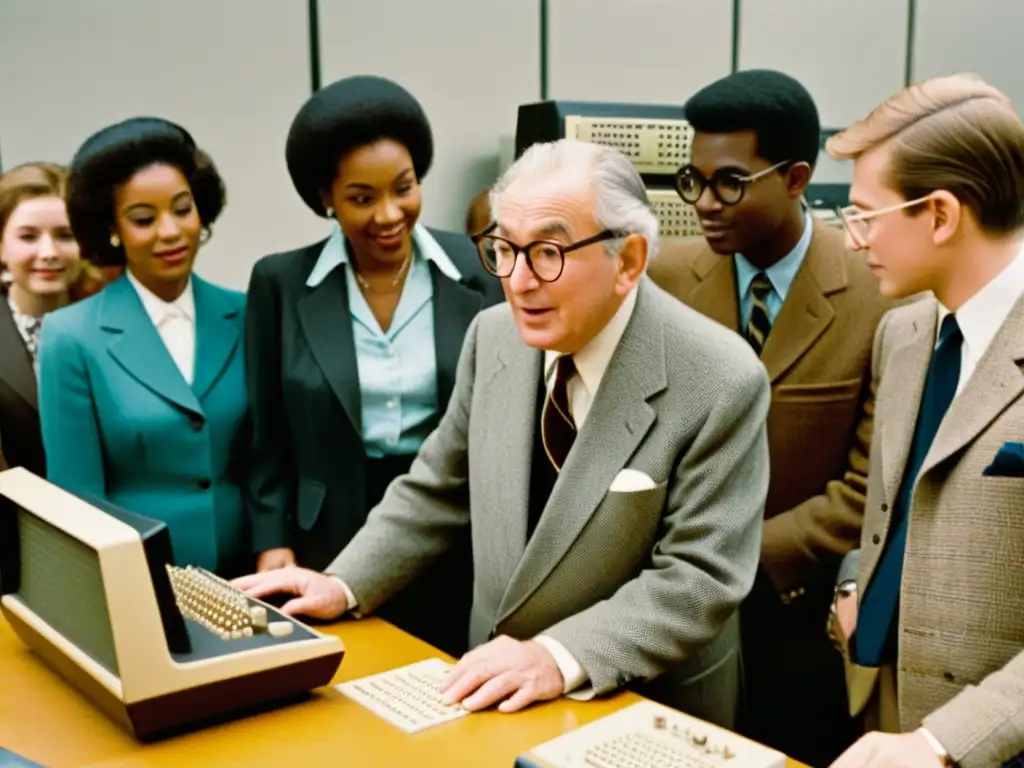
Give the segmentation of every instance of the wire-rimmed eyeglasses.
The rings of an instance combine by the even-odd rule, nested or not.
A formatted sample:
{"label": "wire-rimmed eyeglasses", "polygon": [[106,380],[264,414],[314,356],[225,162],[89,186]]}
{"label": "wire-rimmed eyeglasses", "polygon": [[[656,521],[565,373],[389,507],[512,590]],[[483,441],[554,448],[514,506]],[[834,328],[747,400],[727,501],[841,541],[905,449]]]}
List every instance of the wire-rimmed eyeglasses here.
{"label": "wire-rimmed eyeglasses", "polygon": [[512,276],[519,253],[523,253],[527,265],[534,275],[543,282],[553,282],[559,279],[564,268],[565,254],[596,243],[629,236],[629,232],[607,229],[595,235],[570,244],[563,244],[553,240],[541,239],[521,246],[504,237],[493,234],[498,224],[493,223],[484,230],[470,237],[477,247],[482,264],[489,273],[500,278]]}
{"label": "wire-rimmed eyeglasses", "polygon": [[867,247],[871,229],[871,221],[877,217],[882,215],[916,206],[928,200],[931,194],[906,202],[869,211],[863,211],[853,204],[835,209],[854,242],[857,246],[862,248]]}
{"label": "wire-rimmed eyeglasses", "polygon": [[686,203],[694,205],[699,201],[705,189],[710,186],[713,195],[722,205],[735,206],[743,199],[748,185],[787,165],[795,163],[791,160],[786,160],[749,175],[742,175],[727,169],[719,169],[708,179],[692,164],[681,167],[675,177],[676,191]]}

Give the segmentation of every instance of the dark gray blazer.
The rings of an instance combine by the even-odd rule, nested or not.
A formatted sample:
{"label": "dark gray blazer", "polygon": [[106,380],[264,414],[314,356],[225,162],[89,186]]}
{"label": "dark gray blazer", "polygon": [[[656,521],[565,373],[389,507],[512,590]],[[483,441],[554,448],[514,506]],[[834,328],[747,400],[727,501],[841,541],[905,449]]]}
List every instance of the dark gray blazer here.
{"label": "dark gray blazer", "polygon": [[[254,549],[258,553],[275,547],[292,547],[301,566],[324,569],[364,523],[368,511],[365,499],[365,458],[361,426],[361,394],[344,269],[334,271],[314,289],[305,284],[325,244],[321,241],[303,248],[262,258],[254,267],[248,292],[245,346],[249,395],[253,414],[253,449],[250,461],[247,500],[252,523]],[[431,233],[464,277],[460,282],[452,281],[431,264],[439,414],[445,410],[454,385],[455,371],[465,333],[478,311],[503,299],[500,281],[484,271],[472,242],[463,235],[430,229]]]}

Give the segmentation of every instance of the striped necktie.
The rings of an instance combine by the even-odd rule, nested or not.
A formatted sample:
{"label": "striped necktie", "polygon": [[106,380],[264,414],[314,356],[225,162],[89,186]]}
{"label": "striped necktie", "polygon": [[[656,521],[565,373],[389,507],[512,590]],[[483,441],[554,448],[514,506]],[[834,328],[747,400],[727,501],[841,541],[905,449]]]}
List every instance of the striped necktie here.
{"label": "striped necktie", "polygon": [[555,380],[542,412],[541,427],[543,444],[548,457],[556,471],[560,471],[575,440],[577,429],[570,410],[567,385],[569,379],[575,374],[575,366],[571,355],[562,355],[557,362]]}
{"label": "striped necktie", "polygon": [[754,278],[751,284],[752,307],[746,334],[748,340],[755,352],[760,356],[771,329],[771,321],[768,313],[767,302],[768,296],[772,289],[772,285],[764,272],[759,272]]}

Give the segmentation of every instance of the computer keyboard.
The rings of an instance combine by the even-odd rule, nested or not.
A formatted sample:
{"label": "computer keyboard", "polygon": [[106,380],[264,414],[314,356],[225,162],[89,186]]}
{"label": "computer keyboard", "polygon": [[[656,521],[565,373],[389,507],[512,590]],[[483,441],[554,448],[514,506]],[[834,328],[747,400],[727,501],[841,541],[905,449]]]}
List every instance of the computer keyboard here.
{"label": "computer keyboard", "polygon": [[269,622],[266,607],[255,604],[245,593],[233,587],[226,581],[204,570],[190,566],[181,567],[166,565],[177,607],[185,619],[195,622],[223,640],[235,640],[251,637],[256,633],[265,632],[274,637],[284,637],[292,634],[293,627],[290,621]]}
{"label": "computer keyboard", "polygon": [[785,768],[786,756],[723,729],[656,703],[645,700],[542,744],[519,758],[516,764],[520,768],[726,768]]}
{"label": "computer keyboard", "polygon": [[335,686],[339,691],[408,733],[416,733],[425,729],[463,717],[470,713],[458,705],[447,706],[441,703],[440,686],[446,673],[452,665],[440,659],[429,659],[421,662]]}

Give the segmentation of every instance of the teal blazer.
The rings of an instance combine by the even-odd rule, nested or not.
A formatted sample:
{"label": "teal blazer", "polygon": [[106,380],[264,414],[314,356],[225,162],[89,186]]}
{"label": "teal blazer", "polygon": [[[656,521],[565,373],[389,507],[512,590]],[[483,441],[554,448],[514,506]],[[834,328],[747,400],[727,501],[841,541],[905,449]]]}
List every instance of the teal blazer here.
{"label": "teal blazer", "polygon": [[90,298],[46,315],[39,342],[39,403],[48,480],[70,491],[102,498],[131,511],[164,521],[169,528],[176,564],[201,566],[227,576],[247,569],[246,557],[251,551],[241,488],[240,461],[247,447],[248,415],[243,352],[240,341],[244,323],[244,294],[219,288],[193,275],[196,339],[194,382],[190,387],[178,370],[129,279],[123,276]]}

